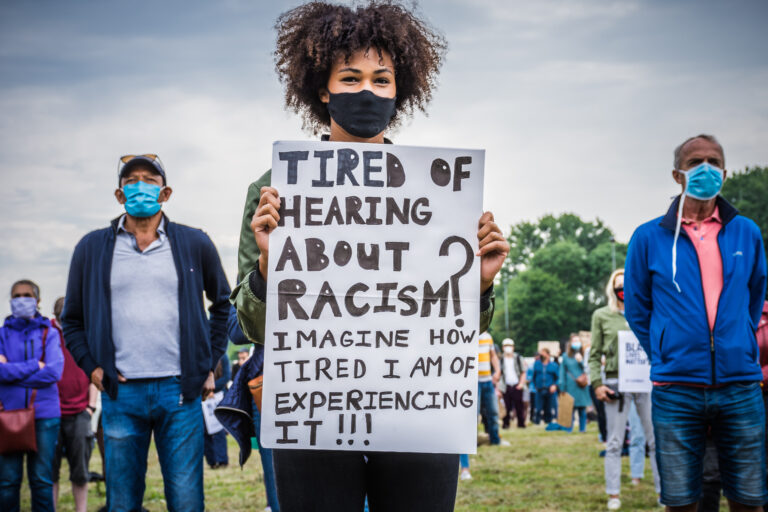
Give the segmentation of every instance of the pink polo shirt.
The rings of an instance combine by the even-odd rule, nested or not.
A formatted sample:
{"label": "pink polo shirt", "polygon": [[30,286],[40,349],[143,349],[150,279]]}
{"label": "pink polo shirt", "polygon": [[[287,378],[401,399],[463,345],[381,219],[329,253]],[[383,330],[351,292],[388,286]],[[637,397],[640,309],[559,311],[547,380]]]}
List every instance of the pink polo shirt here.
{"label": "pink polo shirt", "polygon": [[698,222],[689,219],[683,218],[682,225],[695,247],[700,265],[703,291],[710,330],[714,328],[718,303],[723,286],[723,271],[721,254],[717,238],[722,225],[718,207],[715,207],[713,214],[702,221]]}

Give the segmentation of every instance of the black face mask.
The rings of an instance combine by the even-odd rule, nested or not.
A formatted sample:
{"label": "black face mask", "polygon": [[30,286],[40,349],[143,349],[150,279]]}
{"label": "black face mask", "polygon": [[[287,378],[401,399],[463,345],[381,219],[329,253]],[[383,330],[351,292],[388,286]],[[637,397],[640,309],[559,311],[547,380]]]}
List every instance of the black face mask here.
{"label": "black face mask", "polygon": [[614,291],[618,299],[623,302],[624,300],[624,288],[622,287],[616,287],[615,286]]}
{"label": "black face mask", "polygon": [[394,114],[395,110],[395,98],[386,98],[378,96],[370,91],[365,90],[355,93],[329,93],[328,110],[332,119],[351,135],[362,138],[371,138],[384,131]]}

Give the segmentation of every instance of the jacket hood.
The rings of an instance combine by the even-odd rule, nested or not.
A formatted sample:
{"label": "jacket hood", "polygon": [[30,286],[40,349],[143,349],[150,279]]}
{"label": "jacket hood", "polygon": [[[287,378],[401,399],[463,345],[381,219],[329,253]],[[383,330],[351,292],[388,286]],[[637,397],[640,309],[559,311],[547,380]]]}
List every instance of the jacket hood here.
{"label": "jacket hood", "polygon": [[[724,226],[740,213],[738,210],[720,195],[719,194],[716,198],[716,205],[719,210],[720,217]],[[679,194],[673,201],[667,212],[662,218],[659,225],[667,229],[674,231],[676,228],[677,214],[681,197]]]}
{"label": "jacket hood", "polygon": [[6,316],[4,323],[4,327],[12,329],[17,331],[21,331],[30,326],[39,327],[50,327],[51,323],[49,319],[42,316],[38,311],[32,319],[14,317],[13,315]]}

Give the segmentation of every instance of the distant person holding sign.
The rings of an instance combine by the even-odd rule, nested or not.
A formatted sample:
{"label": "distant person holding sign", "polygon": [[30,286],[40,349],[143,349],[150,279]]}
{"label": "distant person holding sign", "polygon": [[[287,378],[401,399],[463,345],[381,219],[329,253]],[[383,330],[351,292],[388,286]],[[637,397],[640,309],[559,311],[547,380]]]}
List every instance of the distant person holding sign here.
{"label": "distant person holding sign", "polygon": [[723,489],[732,511],[759,511],[768,500],[766,489],[765,412],[759,383],[763,380],[755,335],[766,293],[766,258],[760,231],[755,222],[740,215],[736,209],[719,195],[726,174],[723,148],[712,135],[698,135],[683,142],[674,151],[673,179],[681,186],[681,195],[675,199],[666,214],[637,228],[630,242],[626,262],[626,318],[651,361],[653,418],[661,483],[661,500],[671,511],[694,511],[702,492],[702,466],[707,430],[711,428],[719,459]]}
{"label": "distant person holding sign", "polygon": [[[302,115],[306,126],[316,132],[330,129],[322,140],[351,143],[385,143],[384,133],[417,109],[424,110],[431,96],[446,47],[444,39],[423,21],[397,3],[374,3],[354,8],[314,1],[286,12],[278,19],[276,59],[279,77],[285,86],[287,106]],[[360,512],[367,494],[372,511],[418,510],[453,511],[458,476],[459,454],[442,454],[274,449],[274,460],[280,505],[283,511],[333,510]],[[279,228],[281,202],[279,191],[271,187],[272,177],[270,171],[250,186],[246,200],[239,249],[239,283],[232,296],[245,336],[259,343],[265,342],[266,295],[269,267],[270,232]],[[510,249],[491,213],[486,211],[477,224],[481,295],[473,299],[479,304],[480,332],[487,328],[493,309],[492,283]],[[353,302],[343,303],[344,311],[357,308]],[[420,263],[425,269],[434,263],[426,260]],[[265,394],[270,383],[265,381]]]}
{"label": "distant person holding sign", "polygon": [[[567,393],[572,396],[574,400],[573,411],[574,416],[578,411],[579,423],[579,431],[582,433],[586,432],[587,421],[586,408],[590,402],[589,392],[587,388],[588,384],[588,380],[584,367],[584,353],[581,340],[577,334],[572,334],[570,339],[566,345],[566,350],[561,360],[559,371],[558,387],[561,393]],[[572,426],[568,431],[574,430]]]}
{"label": "distant person holding sign", "polygon": [[102,394],[102,422],[104,434],[107,503],[109,510],[141,510],[150,443],[153,438],[161,466],[167,508],[172,511],[202,511],[204,507],[203,472],[203,416],[200,397],[214,392],[214,371],[227,345],[226,329],[229,288],[215,245],[203,231],[170,221],[161,208],[172,196],[165,169],[156,154],[122,156],[118,162],[118,186],[113,195],[126,212],[112,220],[109,226],[86,234],[75,247],[70,266],[62,326],[70,354]]}
{"label": "distant person holding sign", "polygon": [[[608,280],[605,291],[609,305],[598,309],[592,315],[591,335],[592,339],[589,361],[590,374],[596,397],[605,404],[607,434],[604,464],[606,492],[609,496],[608,510],[618,510],[620,506],[621,456],[632,402],[634,402],[649,446],[651,463],[657,494],[659,490],[659,478],[655,455],[655,442],[651,414],[651,401],[648,393],[631,393],[621,394],[618,389],[619,375],[619,332],[630,330],[624,315],[624,269],[618,269],[613,272]],[[605,381],[602,376],[601,362],[605,356]]]}

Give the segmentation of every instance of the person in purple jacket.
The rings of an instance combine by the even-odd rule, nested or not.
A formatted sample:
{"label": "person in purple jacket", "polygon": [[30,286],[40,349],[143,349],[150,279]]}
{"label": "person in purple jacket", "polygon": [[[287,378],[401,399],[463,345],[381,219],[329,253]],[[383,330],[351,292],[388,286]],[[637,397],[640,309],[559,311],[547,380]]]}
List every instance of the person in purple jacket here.
{"label": "person in purple jacket", "polygon": [[[40,296],[39,287],[30,280],[19,280],[11,288],[11,305],[12,315],[6,318],[4,324],[0,329],[0,401],[6,411],[27,408],[33,391],[37,390],[34,402],[37,452],[27,452],[27,470],[32,501],[32,511],[54,511],[53,496],[53,464],[60,423],[60,407],[57,383],[63,373],[63,357],[58,330],[51,327],[50,321],[38,312]],[[20,510],[20,490],[25,452],[0,454],[0,511],[13,512]],[[45,354],[43,358],[43,340],[45,336]]]}

